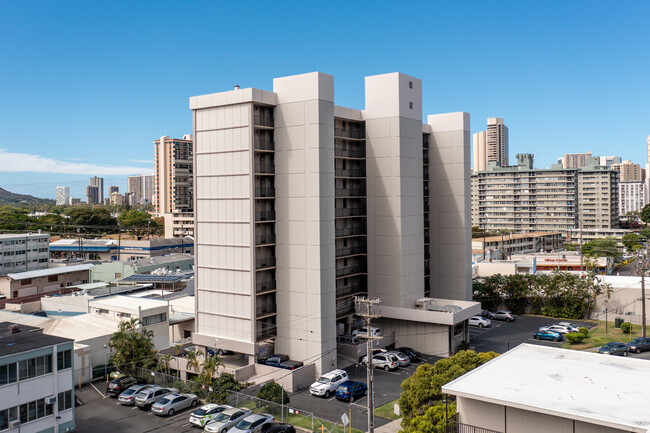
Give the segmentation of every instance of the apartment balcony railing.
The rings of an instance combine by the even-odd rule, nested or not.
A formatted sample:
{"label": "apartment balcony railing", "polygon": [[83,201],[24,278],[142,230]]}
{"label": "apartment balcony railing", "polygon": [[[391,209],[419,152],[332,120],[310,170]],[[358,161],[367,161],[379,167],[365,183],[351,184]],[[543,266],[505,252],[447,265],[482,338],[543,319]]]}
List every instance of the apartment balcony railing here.
{"label": "apartment balcony railing", "polygon": [[255,197],[275,197],[275,188],[273,187],[256,187],[255,190]]}
{"label": "apartment balcony railing", "polygon": [[365,188],[337,188],[335,191],[336,197],[344,197],[365,196],[366,192]]}
{"label": "apartment balcony railing", "polygon": [[254,139],[254,149],[259,150],[263,150],[274,151],[275,149],[275,144],[273,140],[267,139],[256,139],[258,138]]}
{"label": "apartment balcony railing", "polygon": [[259,126],[273,127],[274,125],[274,120],[272,116],[256,115],[254,115],[254,125]]}
{"label": "apartment balcony railing", "polygon": [[367,293],[367,288],[365,285],[357,284],[354,285],[336,289],[336,297],[339,298],[358,294],[363,293]]}
{"label": "apartment balcony railing", "polygon": [[338,177],[361,177],[365,178],[366,176],[366,170],[364,169],[336,169],[335,172],[335,176]]}
{"label": "apartment balcony railing", "polygon": [[338,257],[354,255],[362,254],[366,254],[367,250],[366,245],[359,245],[357,246],[348,247],[340,248],[336,248],[336,256]]}
{"label": "apartment balcony railing", "polygon": [[257,306],[256,309],[256,317],[258,318],[262,316],[267,316],[272,315],[277,313],[275,306],[269,307],[271,306],[267,306],[263,307]]}
{"label": "apartment balcony railing", "polygon": [[351,130],[339,128],[335,128],[335,137],[345,138],[360,139],[365,139],[365,131],[363,130]]}
{"label": "apartment balcony railing", "polygon": [[275,165],[270,163],[255,163],[255,173],[258,174],[274,174],[275,172]]}
{"label": "apartment balcony railing", "polygon": [[275,234],[271,233],[267,233],[263,234],[256,234],[255,239],[255,245],[273,244],[276,242],[276,238]]}
{"label": "apartment balcony railing", "polygon": [[275,219],[276,214],[274,210],[270,210],[266,211],[256,211],[255,214],[255,221],[258,222],[270,221],[274,221]]}
{"label": "apartment balcony railing", "polygon": [[335,235],[336,237],[347,236],[359,235],[366,234],[366,227],[364,226],[355,226],[351,227],[337,228],[335,231]]}
{"label": "apartment balcony railing", "polygon": [[429,212],[430,209],[429,204],[426,200],[423,204],[423,211],[425,212]]}
{"label": "apartment balcony railing", "polygon": [[366,157],[366,153],[365,149],[345,149],[337,147],[335,147],[335,156],[339,157],[360,158],[364,158]]}
{"label": "apartment balcony railing", "polygon": [[261,269],[265,268],[274,267],[276,266],[276,258],[274,257],[267,257],[265,258],[256,258],[256,269]]}
{"label": "apartment balcony railing", "polygon": [[336,269],[336,278],[341,277],[349,275],[358,274],[367,272],[367,269],[365,265],[359,264],[360,265],[350,266],[339,268]]}
{"label": "apartment balcony railing", "polygon": [[360,207],[358,208],[346,208],[338,209],[340,208],[335,209],[335,216],[338,217],[362,216],[364,216],[367,214],[366,209],[365,207]]}
{"label": "apartment balcony railing", "polygon": [[337,303],[337,317],[353,314],[356,312],[355,306],[354,302],[350,302],[344,301],[343,303],[339,305]]}
{"label": "apartment balcony railing", "polygon": [[269,291],[276,290],[276,282],[275,280],[271,280],[269,281],[260,281],[256,282],[256,293],[260,293]]}
{"label": "apartment balcony railing", "polygon": [[429,163],[429,157],[427,156],[423,156],[423,164],[428,165]]}

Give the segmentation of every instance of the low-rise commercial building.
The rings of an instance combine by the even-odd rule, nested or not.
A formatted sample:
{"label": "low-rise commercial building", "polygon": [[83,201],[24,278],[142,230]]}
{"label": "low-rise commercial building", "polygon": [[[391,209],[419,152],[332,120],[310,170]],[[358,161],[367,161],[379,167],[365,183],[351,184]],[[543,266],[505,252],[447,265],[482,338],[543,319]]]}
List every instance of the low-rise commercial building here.
{"label": "low-rise commercial building", "polygon": [[[495,252],[498,257],[503,259],[516,253],[539,252],[543,251],[548,252],[563,248],[564,244],[564,236],[559,232],[534,232],[530,233],[507,234],[482,238],[472,238],[472,251],[486,251],[486,259],[493,257]],[[490,252],[489,257],[487,252]]]}
{"label": "low-rise commercial building", "polygon": [[23,272],[47,268],[49,260],[49,243],[50,237],[49,233],[26,233],[24,234],[0,234],[0,275],[4,275],[10,273]]}
{"label": "low-rise commercial building", "polygon": [[75,369],[73,353],[73,340],[44,334],[37,328],[4,322],[0,324],[0,431],[27,433],[48,432],[61,432],[73,430],[75,425],[75,405],[73,376]]}
{"label": "low-rise commercial building", "polygon": [[567,242],[579,245],[582,239],[582,244],[596,239],[609,238],[613,238],[619,241],[621,241],[624,235],[632,232],[632,230],[626,229],[589,229],[583,228],[582,230],[578,229],[572,229],[567,233],[568,237]]}
{"label": "low-rise commercial building", "polygon": [[75,285],[89,283],[90,268],[94,265],[90,264],[81,264],[70,266],[53,268],[17,273],[8,274],[0,277],[0,293],[7,298],[14,298],[32,295],[48,294],[55,293],[61,289]]}
{"label": "low-rise commercial building", "polygon": [[185,236],[194,237],[194,212],[174,212],[172,213],[167,213],[163,215],[165,223],[165,238],[170,238],[174,237],[176,238]]}
{"label": "low-rise commercial building", "polygon": [[159,238],[140,240],[90,239],[81,239],[81,248],[79,248],[79,239],[63,239],[50,243],[50,255],[52,259],[67,259],[110,260],[131,260],[146,259],[176,253],[194,254],[194,241],[191,237],[165,239]]}
{"label": "low-rise commercial building", "polygon": [[603,355],[589,352],[561,349],[537,345],[522,344],[442,387],[442,392],[456,397],[457,406],[456,423],[460,425],[457,431],[553,433],[612,433],[633,432],[646,433],[650,424],[650,413],[647,409],[647,397],[650,386],[650,364],[645,360]]}

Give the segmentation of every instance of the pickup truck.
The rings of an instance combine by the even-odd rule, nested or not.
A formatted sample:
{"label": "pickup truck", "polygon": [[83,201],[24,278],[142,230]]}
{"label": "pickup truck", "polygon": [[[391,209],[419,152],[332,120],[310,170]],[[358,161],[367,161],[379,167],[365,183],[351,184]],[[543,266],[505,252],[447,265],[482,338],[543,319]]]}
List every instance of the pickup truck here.
{"label": "pickup truck", "polygon": [[266,358],[260,359],[259,358],[258,363],[280,368],[292,370],[303,366],[302,362],[290,360],[289,355],[279,354],[274,354]]}

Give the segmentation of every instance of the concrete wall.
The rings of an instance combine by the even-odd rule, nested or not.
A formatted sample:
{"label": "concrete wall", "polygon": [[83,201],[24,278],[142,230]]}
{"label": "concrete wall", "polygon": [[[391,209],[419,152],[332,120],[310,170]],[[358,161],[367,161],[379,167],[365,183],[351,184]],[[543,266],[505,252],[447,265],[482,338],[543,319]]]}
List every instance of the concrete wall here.
{"label": "concrete wall", "polygon": [[61,288],[89,282],[90,274],[89,270],[80,270],[57,275],[56,281],[50,281],[48,276],[32,278],[30,284],[23,284],[23,280],[13,280],[6,276],[0,277],[0,294],[4,294],[8,298],[12,298],[15,293],[19,297],[50,292],[55,293]]}
{"label": "concrete wall", "polygon": [[437,356],[446,357],[453,353],[450,347],[450,334],[451,330],[450,326],[428,323],[383,318],[376,321],[383,334],[394,333],[395,343],[395,347],[411,347],[425,354]]}
{"label": "concrete wall", "polygon": [[276,352],[288,354],[291,358],[315,364],[318,373],[336,368],[336,340],[335,241],[334,122],[334,80],[332,76],[318,72],[274,79],[273,86],[278,102],[275,113],[275,175],[276,189],[277,325]]}

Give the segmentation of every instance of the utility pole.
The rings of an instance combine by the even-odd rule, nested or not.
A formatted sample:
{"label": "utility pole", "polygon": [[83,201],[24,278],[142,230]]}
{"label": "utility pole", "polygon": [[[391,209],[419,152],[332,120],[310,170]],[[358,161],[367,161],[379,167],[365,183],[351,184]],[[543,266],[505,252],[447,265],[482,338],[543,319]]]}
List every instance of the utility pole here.
{"label": "utility pole", "polygon": [[580,258],[581,262],[580,266],[580,270],[582,273],[584,269],[583,264],[583,258],[584,260],[583,253],[583,234],[582,227],[583,229],[582,222],[582,217],[580,213],[579,214],[579,219],[580,239]]}
{"label": "utility pole", "polygon": [[643,257],[642,267],[641,284],[642,306],[642,337],[646,338],[646,303],[645,284],[646,262],[647,256],[647,252],[646,243],[643,246],[642,258]]}
{"label": "utility pole", "polygon": [[355,297],[355,309],[357,315],[364,318],[366,322],[366,335],[361,334],[357,335],[362,338],[366,338],[367,346],[367,355],[366,360],[367,373],[368,395],[367,401],[368,409],[368,433],[374,433],[374,396],[373,379],[374,367],[372,361],[372,341],[379,340],[383,337],[371,335],[371,320],[381,317],[378,307],[381,301],[380,299],[373,299],[362,297]]}
{"label": "utility pole", "polygon": [[83,258],[82,253],[82,239],[80,233],[80,227],[77,227],[78,243],[78,249],[79,257],[82,258]]}
{"label": "utility pole", "polygon": [[486,227],[485,229],[486,224],[487,223],[483,222],[483,261],[487,260],[486,259]]}

